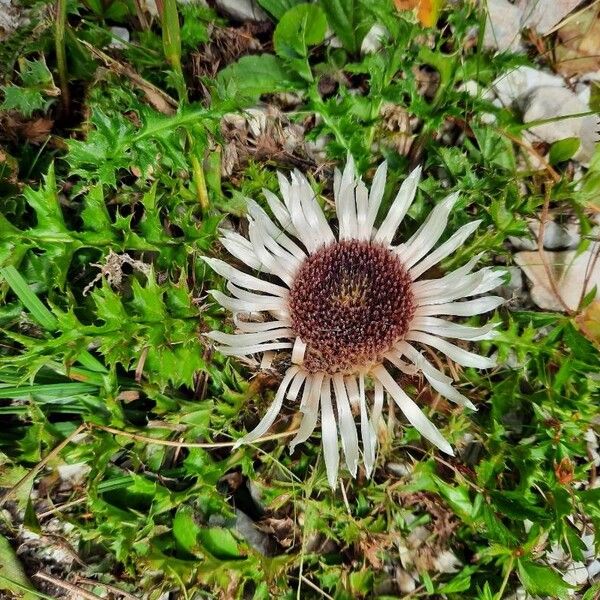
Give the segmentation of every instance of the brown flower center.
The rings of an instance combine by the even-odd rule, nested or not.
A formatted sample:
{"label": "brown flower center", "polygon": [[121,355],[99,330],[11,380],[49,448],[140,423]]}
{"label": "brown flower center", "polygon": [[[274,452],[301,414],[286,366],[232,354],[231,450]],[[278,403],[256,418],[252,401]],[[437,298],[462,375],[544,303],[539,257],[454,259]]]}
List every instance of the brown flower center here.
{"label": "brown flower center", "polygon": [[409,274],[397,256],[383,246],[354,240],[340,242],[324,247],[308,257],[299,268],[290,291],[289,301],[293,331],[307,345],[303,366],[310,372],[323,371],[329,373],[350,372],[380,361],[383,355],[406,334],[416,307]]}

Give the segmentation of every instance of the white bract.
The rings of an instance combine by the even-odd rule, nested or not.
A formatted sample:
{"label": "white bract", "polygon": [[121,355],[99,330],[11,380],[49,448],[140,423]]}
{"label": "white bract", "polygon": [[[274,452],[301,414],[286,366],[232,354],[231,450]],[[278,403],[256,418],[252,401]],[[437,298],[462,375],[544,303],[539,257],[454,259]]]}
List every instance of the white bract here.
{"label": "white bract", "polygon": [[479,220],[465,225],[434,249],[447,227],[448,217],[459,196],[453,193],[437,204],[415,234],[405,243],[394,244],[394,237],[415,196],[421,169],[415,169],[404,181],[387,214],[376,228],[377,217],[384,193],[387,167],[385,162],[376,170],[370,193],[356,172],[351,158],[342,173],[336,170],[333,184],[338,224],[337,236],[327,220],[307,179],[296,170],[289,180],[279,174],[281,199],[265,189],[264,194],[278,226],[254,200],[248,200],[249,239],[231,231],[222,231],[222,243],[230,253],[256,274],[244,272],[219,259],[204,258],[211,268],[226,279],[229,296],[216,290],[211,292],[216,301],[234,314],[237,333],[210,332],[221,353],[232,356],[262,355],[262,365],[288,364],[272,404],[256,428],[238,441],[238,445],[256,440],[269,430],[286,402],[297,405],[303,415],[299,430],[290,443],[291,449],[308,439],[319,421],[328,483],[334,488],[338,478],[340,441],[348,470],[355,477],[361,454],[368,477],[373,472],[377,446],[377,427],[386,397],[396,403],[409,422],[430,442],[452,456],[452,447],[392,376],[397,370],[411,376],[420,372],[435,391],[459,405],[476,408],[422,352],[428,345],[462,366],[486,369],[494,366],[494,361],[449,342],[446,338],[474,341],[492,338],[494,326],[470,327],[441,318],[447,316],[469,317],[491,311],[503,303],[502,297],[482,296],[502,283],[503,273],[489,268],[474,270],[479,257],[438,279],[420,279],[431,268],[459,248],[480,224]]}

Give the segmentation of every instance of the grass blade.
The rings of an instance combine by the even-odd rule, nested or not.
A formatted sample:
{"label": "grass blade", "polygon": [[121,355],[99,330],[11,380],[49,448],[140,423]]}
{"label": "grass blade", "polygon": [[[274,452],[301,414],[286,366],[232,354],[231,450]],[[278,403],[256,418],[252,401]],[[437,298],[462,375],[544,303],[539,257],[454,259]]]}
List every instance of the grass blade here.
{"label": "grass blade", "polygon": [[[30,288],[25,280],[14,266],[0,267],[0,273],[12,290],[32,316],[42,327],[48,331],[52,332],[58,330],[58,323],[57,319]],[[106,372],[104,365],[88,352],[84,351],[78,357],[78,361],[86,368],[92,371],[99,372]]]}

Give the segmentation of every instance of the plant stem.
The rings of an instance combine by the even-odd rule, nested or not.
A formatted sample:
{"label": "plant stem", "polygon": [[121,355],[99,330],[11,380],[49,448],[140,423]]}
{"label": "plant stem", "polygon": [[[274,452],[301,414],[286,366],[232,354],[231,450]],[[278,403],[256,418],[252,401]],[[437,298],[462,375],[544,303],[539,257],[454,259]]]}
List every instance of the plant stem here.
{"label": "plant stem", "polygon": [[203,213],[207,211],[209,207],[209,201],[204,172],[202,165],[197,157],[192,154],[190,159],[192,166],[193,179],[196,190],[197,197]]}
{"label": "plant stem", "polygon": [[57,4],[55,28],[55,49],[61,94],[61,100],[64,111],[68,114],[70,105],[70,99],[68,85],[68,73],[66,55],[65,37],[67,10],[67,0],[57,0]]}
{"label": "plant stem", "polygon": [[511,556],[502,584],[500,589],[496,595],[496,600],[502,600],[504,596],[504,592],[508,583],[511,574],[513,570],[515,558]]}

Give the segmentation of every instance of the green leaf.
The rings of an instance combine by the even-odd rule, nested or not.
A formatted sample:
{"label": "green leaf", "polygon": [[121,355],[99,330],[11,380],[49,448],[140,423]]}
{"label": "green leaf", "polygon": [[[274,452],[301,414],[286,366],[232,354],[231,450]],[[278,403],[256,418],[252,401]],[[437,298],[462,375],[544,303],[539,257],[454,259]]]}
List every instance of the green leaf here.
{"label": "green leaf", "polygon": [[581,142],[580,138],[576,137],[570,137],[558,141],[552,144],[549,153],[549,162],[552,166],[568,160],[572,158],[579,149]]}
{"label": "green leaf", "polygon": [[40,384],[17,386],[12,386],[0,387],[0,398],[19,398],[26,397],[30,395],[37,395],[51,397],[63,398],[86,393],[93,393],[97,391],[97,386],[85,383],[73,382],[64,382],[66,383],[48,384]]}
{"label": "green leaf", "polygon": [[142,287],[138,281],[134,280],[132,286],[133,296],[132,305],[135,309],[142,317],[144,321],[151,322],[163,322],[165,318],[165,306],[163,300],[163,290],[156,284],[153,273],[148,277],[146,286]]}
{"label": "green leaf", "polygon": [[342,43],[345,49],[352,53],[357,53],[360,49],[361,44],[364,37],[372,25],[374,21],[364,9],[362,3],[358,0],[322,0],[321,4],[326,14],[328,23]]}
{"label": "green leaf", "polygon": [[[13,266],[0,268],[0,273],[16,295],[38,323],[47,330],[52,332],[57,330],[58,326],[58,322],[56,318],[31,290],[22,276]],[[106,372],[105,367],[87,350],[80,353],[77,358],[79,363],[88,369],[97,372]]]}
{"label": "green leaf", "polygon": [[31,290],[25,280],[13,266],[0,268],[0,273],[5,280],[23,304],[29,311],[34,319],[43,327],[49,331],[55,331],[58,325],[56,318]]}
{"label": "green leaf", "polygon": [[28,579],[21,564],[8,541],[4,536],[0,535],[0,590],[8,591],[12,597],[21,600],[35,600],[39,595],[33,591],[34,587]]}
{"label": "green leaf", "polygon": [[184,141],[187,133],[199,139],[205,136],[211,122],[218,122],[219,114],[215,111],[210,112],[200,107],[187,106],[174,115],[166,116],[140,106],[138,112],[139,124],[134,123],[131,119],[121,114],[113,113],[109,114],[97,108],[92,113],[88,135],[84,140],[71,139],[67,143],[69,150],[66,159],[70,165],[72,174],[80,176],[84,181],[97,182],[115,188],[117,187],[117,172],[122,169],[130,171],[134,169],[141,172],[141,177],[144,178],[161,170],[168,173],[191,170],[189,158]]}
{"label": "green leaf", "polygon": [[196,522],[193,509],[189,506],[183,505],[178,510],[173,520],[173,534],[178,544],[182,549],[191,554],[197,554],[199,549],[198,540],[201,528]]}
{"label": "green leaf", "polygon": [[473,126],[473,132],[479,145],[484,163],[495,165],[507,171],[514,171],[516,167],[516,161],[512,142],[507,138],[501,135],[490,128],[479,127]]}
{"label": "green leaf", "polygon": [[593,584],[585,593],[582,597],[581,600],[597,600],[600,594],[600,582]]}
{"label": "green leaf", "polygon": [[54,87],[53,77],[44,60],[35,60],[31,61],[23,58],[19,63],[21,71],[20,76],[24,85],[28,87],[37,87],[41,89],[48,89]]}
{"label": "green leaf", "polygon": [[350,573],[349,582],[354,598],[367,596],[372,591],[373,585],[373,572],[369,569],[364,569]]}
{"label": "green leaf", "polygon": [[438,594],[449,594],[467,591],[471,585],[471,576],[474,570],[473,568],[467,567],[452,579],[438,589]]}
{"label": "green leaf", "polygon": [[276,27],[273,37],[273,41],[276,53],[286,61],[300,76],[309,81],[313,80],[312,72],[307,60],[309,47],[321,43],[324,39],[327,27],[327,22],[324,11],[317,5],[304,3],[293,7],[285,13]]}
{"label": "green leaf", "polygon": [[91,187],[85,197],[84,204],[84,208],[81,214],[81,217],[86,228],[99,233],[109,231],[112,224],[105,202],[102,186],[98,184]]}
{"label": "green leaf", "polygon": [[474,508],[469,496],[468,488],[459,486],[452,486],[448,484],[442,479],[436,476],[432,476],[440,493],[449,504],[455,513],[466,523],[471,523],[473,520]]}
{"label": "green leaf", "polygon": [[586,504],[593,504],[600,505],[600,488],[592,488],[594,489],[582,490],[578,490],[575,492],[580,501]]}
{"label": "green leaf", "polygon": [[172,68],[178,71],[181,69],[181,40],[179,18],[176,0],[163,0],[161,17],[162,23],[162,30],[163,48],[165,57],[170,64]]}
{"label": "green leaf", "polygon": [[0,105],[0,109],[5,110],[14,110],[19,112],[23,117],[28,118],[32,116],[33,112],[44,109],[46,101],[42,95],[38,90],[9,85],[0,87],[4,96],[2,103]]}
{"label": "green leaf", "polygon": [[538,565],[530,561],[518,559],[518,568],[519,578],[528,592],[536,596],[548,596],[561,599],[568,598],[569,592],[572,587],[563,580],[559,574],[549,567]]}
{"label": "green leaf", "polygon": [[51,73],[43,60],[37,60],[31,61],[23,58],[18,62],[21,70],[20,76],[23,86],[9,85],[0,87],[4,95],[4,99],[0,105],[0,109],[7,110],[15,110],[21,113],[25,118],[29,118],[35,110],[46,109],[52,98],[47,98],[58,95],[59,91],[54,85]]}
{"label": "green leaf", "polygon": [[210,527],[206,528],[202,528],[198,535],[204,548],[214,556],[223,560],[243,558],[236,540],[229,529],[218,527]]}
{"label": "green leaf", "polygon": [[24,526],[28,528],[29,530],[38,534],[43,535],[42,529],[39,522],[31,497],[28,497],[23,521]]}
{"label": "green leaf", "polygon": [[220,93],[222,97],[236,98],[240,104],[252,104],[263,94],[295,89],[299,86],[290,76],[289,71],[281,59],[271,54],[245,56],[221,70],[217,75],[216,81],[221,89]]}
{"label": "green leaf", "polygon": [[49,234],[54,234],[55,241],[70,241],[71,237],[65,224],[61,207],[59,201],[55,173],[54,164],[52,163],[44,180],[44,184],[37,189],[29,187],[24,190],[24,196],[29,205],[33,208],[36,214],[37,224],[36,230]]}
{"label": "green leaf", "polygon": [[258,0],[259,5],[265,10],[271,14],[276,20],[280,20],[287,10],[303,2],[300,0]]}

